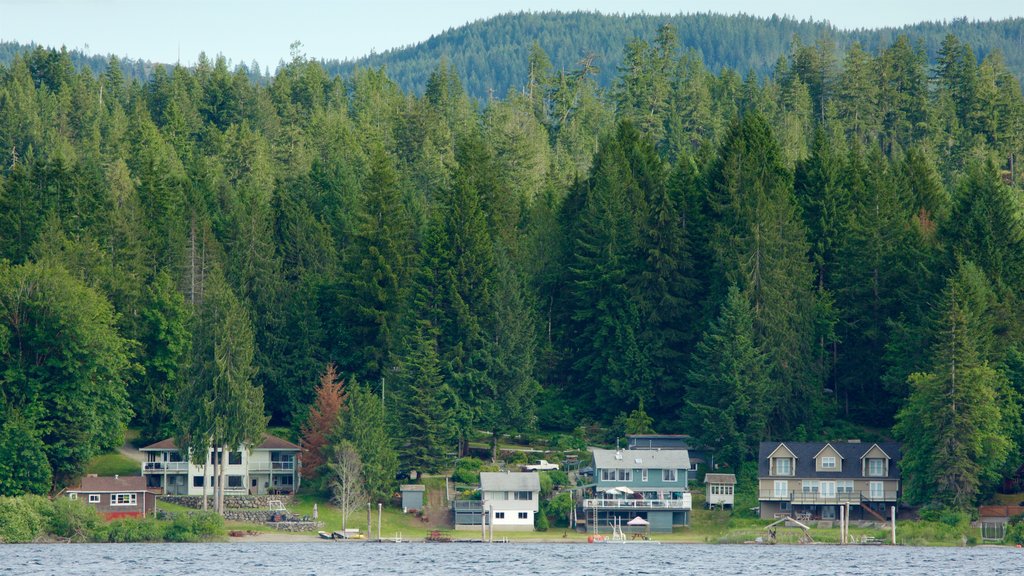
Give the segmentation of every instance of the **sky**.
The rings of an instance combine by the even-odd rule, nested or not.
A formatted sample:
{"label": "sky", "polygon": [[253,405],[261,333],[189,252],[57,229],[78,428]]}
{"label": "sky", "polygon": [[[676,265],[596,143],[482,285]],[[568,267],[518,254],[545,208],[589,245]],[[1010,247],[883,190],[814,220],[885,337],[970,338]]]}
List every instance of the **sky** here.
{"label": "sky", "polygon": [[201,51],[212,57],[222,53],[232,64],[256,62],[272,71],[281,60],[289,61],[293,42],[302,42],[301,53],[313,59],[350,59],[416,43],[466,23],[504,13],[521,11],[580,10],[627,14],[639,12],[658,14],[713,12],[728,14],[744,13],[759,16],[784,15],[802,19],[826,20],[841,28],[896,26],[927,20],[938,21],[961,17],[982,20],[1024,16],[1024,1],[1016,0],[633,0],[269,0],[0,0],[0,40],[78,49],[90,54],[107,54],[166,63],[194,64]]}

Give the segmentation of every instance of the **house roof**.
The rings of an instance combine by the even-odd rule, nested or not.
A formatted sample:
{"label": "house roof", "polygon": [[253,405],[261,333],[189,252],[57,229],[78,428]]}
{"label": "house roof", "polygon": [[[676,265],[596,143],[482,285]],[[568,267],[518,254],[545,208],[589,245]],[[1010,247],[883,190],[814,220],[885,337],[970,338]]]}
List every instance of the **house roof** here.
{"label": "house roof", "polygon": [[687,435],[655,434],[633,434],[627,436],[628,449],[638,450],[669,449],[689,449],[692,438]]}
{"label": "house roof", "polygon": [[86,476],[81,479],[80,487],[67,489],[67,492],[142,492],[147,490],[146,479],[141,476]]}
{"label": "house roof", "polygon": [[648,449],[638,450],[615,450],[593,449],[595,465],[597,469],[617,468],[648,469],[690,469],[688,451],[683,449],[669,450],[652,450]]}
{"label": "house roof", "polygon": [[711,483],[722,484],[736,484],[735,474],[709,473],[705,475],[705,484]]}
{"label": "house roof", "polygon": [[1008,518],[1014,516],[1024,514],[1024,506],[1014,506],[979,506],[979,517],[983,518],[1004,517]]}
{"label": "house roof", "polygon": [[[254,450],[292,450],[299,451],[300,447],[286,440],[269,434],[265,434],[262,442],[258,445],[253,446]],[[173,438],[168,438],[139,449],[145,451],[172,450],[178,450]]]}
{"label": "house roof", "polygon": [[[894,464],[898,464],[901,458],[901,444],[894,442],[865,443],[855,442],[785,442],[785,446],[796,456],[796,468],[792,477],[799,478],[863,478],[860,460],[864,454],[876,445],[889,456]],[[815,456],[828,444],[841,455],[844,463],[842,471],[816,471]],[[769,477],[769,458],[783,442],[761,442],[759,448],[758,476]],[[887,478],[894,479],[901,478],[897,465],[889,465]]]}
{"label": "house roof", "polygon": [[423,485],[400,485],[400,492],[425,492],[425,486]]}
{"label": "house roof", "polygon": [[539,473],[535,472],[481,472],[481,491],[540,491]]}

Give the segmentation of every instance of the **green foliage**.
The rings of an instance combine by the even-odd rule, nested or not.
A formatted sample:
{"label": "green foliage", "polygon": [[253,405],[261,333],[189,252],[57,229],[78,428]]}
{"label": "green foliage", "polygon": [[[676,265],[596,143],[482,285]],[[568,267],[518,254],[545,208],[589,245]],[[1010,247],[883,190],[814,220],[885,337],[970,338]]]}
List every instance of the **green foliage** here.
{"label": "green foliage", "polygon": [[45,533],[47,526],[46,514],[50,507],[50,502],[45,498],[37,496],[7,497],[0,496],[0,542],[11,543],[31,542]]}
{"label": "green foliage", "polygon": [[80,500],[73,500],[60,496],[53,501],[44,514],[47,518],[47,529],[50,534],[77,542],[82,542],[94,538],[94,534],[102,523],[101,518],[95,507]]}
{"label": "green foliage", "polygon": [[461,458],[456,462],[452,477],[454,481],[466,484],[479,484],[480,478],[480,472],[484,466],[484,462],[476,458],[469,457],[465,458]]}
{"label": "green foliage", "polygon": [[569,479],[567,473],[561,470],[551,470],[547,471],[540,471],[540,477],[546,477],[550,480],[552,487],[563,487],[569,485]]}
{"label": "green foliage", "polygon": [[[114,543],[157,542],[164,540],[165,526],[160,522],[151,518],[133,518],[129,517],[115,520],[109,523],[100,535],[103,541]],[[174,531],[174,538],[184,538],[173,540],[177,542],[188,541],[198,541],[204,538],[189,538],[184,536],[186,528],[176,528],[173,524],[166,527],[169,541],[171,532]]]}
{"label": "green foliage", "polygon": [[7,414],[5,421],[0,429],[0,496],[19,496],[23,494],[44,494],[49,491],[52,479],[52,471],[46,456],[44,443],[38,438],[36,428],[18,412]]}
{"label": "green foliage", "polygon": [[535,516],[535,530],[539,532],[546,532],[549,528],[549,522],[546,511],[545,511],[543,505],[540,510]]}
{"label": "green foliage", "polygon": [[379,502],[388,502],[397,487],[395,479],[399,464],[397,451],[394,447],[394,441],[389,431],[380,397],[365,386],[353,382],[349,385],[348,410],[339,413],[338,435],[340,439],[350,442],[358,452],[361,459],[366,491],[371,500]]}
{"label": "green foliage", "polygon": [[567,526],[570,518],[572,508],[574,505],[571,495],[567,492],[561,492],[547,503],[547,513],[555,518],[557,524]]}
{"label": "green foliage", "polygon": [[[170,542],[199,542],[218,538],[223,536],[225,532],[223,518],[218,514],[211,512],[189,512],[182,514],[176,514],[170,525],[165,527],[164,538]],[[146,528],[139,526],[138,531],[142,532]]]}

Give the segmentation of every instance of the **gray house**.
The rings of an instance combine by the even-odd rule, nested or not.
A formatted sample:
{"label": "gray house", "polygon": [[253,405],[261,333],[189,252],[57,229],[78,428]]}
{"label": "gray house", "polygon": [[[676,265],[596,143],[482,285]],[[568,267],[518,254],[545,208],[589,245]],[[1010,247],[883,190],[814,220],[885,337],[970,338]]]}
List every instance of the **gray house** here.
{"label": "gray house", "polygon": [[480,500],[457,500],[453,502],[453,507],[456,529],[470,529],[477,528],[484,524],[491,526],[496,530],[506,530],[529,531],[534,529],[535,516],[539,510],[540,488],[539,474],[535,472],[481,472]]}
{"label": "gray house", "polygon": [[680,449],[603,450],[594,448],[595,496],[583,500],[584,520],[590,529],[609,531],[616,521],[624,525],[630,520],[638,516],[648,521],[652,532],[671,532],[673,527],[688,524],[692,501],[688,486],[690,463],[687,451]]}

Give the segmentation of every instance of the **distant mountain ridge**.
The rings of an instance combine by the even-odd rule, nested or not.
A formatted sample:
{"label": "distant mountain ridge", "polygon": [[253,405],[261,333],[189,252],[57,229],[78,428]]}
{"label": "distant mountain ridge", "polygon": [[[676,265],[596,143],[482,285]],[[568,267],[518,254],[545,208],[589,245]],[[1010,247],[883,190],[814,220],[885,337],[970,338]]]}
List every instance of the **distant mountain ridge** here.
{"label": "distant mountain ridge", "polygon": [[[375,53],[353,60],[321,59],[321,63],[331,75],[349,76],[357,67],[386,68],[388,74],[404,91],[422,94],[428,78],[444,58],[456,68],[468,93],[474,98],[502,97],[511,89],[519,89],[526,83],[529,51],[536,41],[548,55],[556,70],[574,70],[583,57],[592,55],[598,84],[607,87],[617,75],[625,45],[634,38],[652,40],[660,27],[668,23],[676,28],[681,48],[697,50],[710,70],[732,68],[744,75],[751,71],[762,77],[769,73],[780,56],[788,53],[795,37],[805,44],[813,44],[818,38],[828,38],[835,44],[837,59],[856,41],[869,53],[876,53],[904,33],[924,47],[930,60],[934,60],[945,34],[951,33],[971,46],[979,61],[993,51],[1002,51],[1008,69],[1024,79],[1024,17],[982,22],[958,19],[947,22],[926,22],[895,28],[842,30],[826,22],[775,16],[765,18],[746,15],[725,15],[708,13],[667,15],[606,15],[594,12],[509,13],[451,28],[417,44]],[[138,60],[123,59],[119,62],[126,77],[146,81],[158,63],[152,63],[140,55]],[[107,68],[109,56],[84,54],[76,50],[69,51],[73,65],[100,73]],[[0,64],[8,65],[16,54],[34,49],[35,45],[0,42]],[[246,73],[257,82],[266,79],[248,65]]]}
{"label": "distant mountain ridge", "polygon": [[604,15],[592,12],[518,13],[501,15],[448,30],[421,43],[349,61],[329,60],[322,62],[331,74],[348,75],[357,67],[386,67],[388,74],[403,90],[422,93],[429,76],[443,57],[454,65],[471,97],[484,98],[490,93],[499,96],[526,83],[529,51],[535,40],[547,53],[555,69],[573,70],[584,55],[592,54],[599,70],[597,82],[607,87],[616,76],[625,45],[634,38],[652,40],[660,27],[668,23],[676,28],[682,49],[692,48],[701,54],[708,68],[717,71],[729,67],[745,75],[750,70],[763,77],[770,71],[779,57],[789,51],[794,36],[811,45],[819,38],[829,38],[835,43],[838,59],[856,41],[867,51],[874,54],[904,33],[915,42],[920,41],[933,61],[947,32],[970,44],[979,60],[994,50],[1003,51],[1008,69],[1024,78],[1024,18],[980,22],[958,19],[948,22],[926,22],[904,27],[845,31],[824,22],[775,16],[766,18],[744,15],[697,14],[679,15]]}

